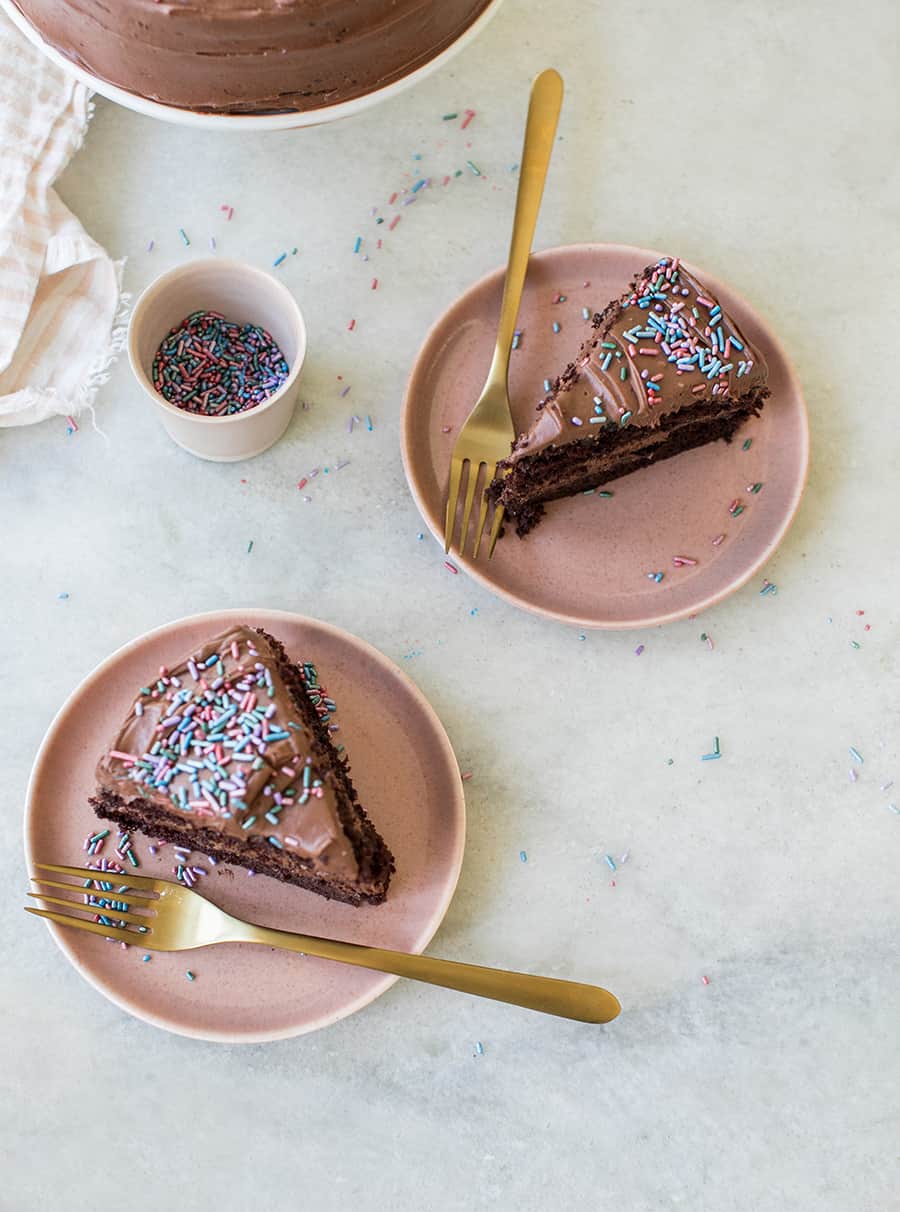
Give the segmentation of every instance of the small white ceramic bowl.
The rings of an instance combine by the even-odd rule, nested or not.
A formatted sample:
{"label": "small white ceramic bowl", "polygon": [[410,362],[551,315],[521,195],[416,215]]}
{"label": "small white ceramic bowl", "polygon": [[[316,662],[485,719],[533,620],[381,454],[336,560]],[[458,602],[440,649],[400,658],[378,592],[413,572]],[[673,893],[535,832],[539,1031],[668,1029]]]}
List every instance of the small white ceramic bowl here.
{"label": "small white ceramic bowl", "polygon": [[[201,459],[224,462],[251,458],[269,448],[281,437],[290,422],[296,402],[299,377],[307,347],[306,328],[300,308],[289,290],[269,274],[242,261],[207,257],[179,266],[159,276],[142,294],[135,305],[129,322],[128,351],[131,367],[141,387],[156,406],[165,429],[177,444]],[[246,411],[220,417],[195,414],[171,405],[153,387],[152,364],[163,338],[193,311],[217,311],[233,322],[257,324],[271,334],[283,353],[291,373],[280,388],[264,401]]]}
{"label": "small white ceramic bowl", "polygon": [[207,129],[241,131],[282,130],[319,125],[355,114],[396,95],[439,69],[478,36],[498,10],[503,0],[493,0],[477,18],[461,33],[457,39],[432,59],[401,79],[355,99],[307,111],[297,111],[278,114],[228,114],[202,113],[153,101],[102,80],[63,55],[45,41],[12,0],[0,0],[0,7],[26,37],[58,66],[104,97],[138,113],[184,126]]}

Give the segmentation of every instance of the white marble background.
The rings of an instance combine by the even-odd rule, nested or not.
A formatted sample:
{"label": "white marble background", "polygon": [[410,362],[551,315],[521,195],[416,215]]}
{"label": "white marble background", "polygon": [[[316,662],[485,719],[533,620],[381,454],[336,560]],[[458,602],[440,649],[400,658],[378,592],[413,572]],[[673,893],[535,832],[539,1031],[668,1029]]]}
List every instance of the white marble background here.
{"label": "white marble background", "polygon": [[[106,442],[85,423],[69,438],[63,422],[0,434],[2,808],[4,812],[0,1136],[3,1209],[175,1208],[655,1209],[885,1211],[898,1204],[898,888],[900,749],[898,742],[897,417],[898,18],[893,0],[745,4],[512,0],[466,55],[413,92],[344,125],[259,138],[200,133],[159,125],[103,103],[60,191],[95,236],[128,262],[130,290],[218,238],[219,250],[265,264],[297,244],[281,273],[308,313],[312,350],[303,389],[312,404],[273,451],[242,467],[198,463],[172,446],[121,364],[96,409]],[[453,957],[596,979],[617,991],[626,1009],[613,1027],[594,1030],[415,985],[398,985],[366,1011],[314,1036],[264,1047],[219,1047],[168,1036],[125,1016],[84,984],[20,907],[25,881],[18,826],[29,764],[52,714],[77,681],[117,645],[187,612],[245,604],[298,609],[351,629],[402,663],[439,710],[470,780],[468,848],[459,891],[432,949]],[[780,593],[760,598],[756,582],[703,618],[643,634],[579,634],[515,611],[445,568],[406,491],[397,443],[403,379],[426,328],[465,286],[505,256],[528,79],[550,63],[564,71],[568,93],[537,243],[600,239],[669,248],[729,279],[768,317],[793,355],[809,399],[813,440],[812,480],[796,523],[768,570]],[[424,194],[370,265],[351,255],[355,235],[372,233],[367,211],[421,172],[451,171],[471,156],[487,175]],[[352,463],[302,502],[294,484],[307,469],[344,456]],[[463,136],[440,116],[467,106],[478,114]],[[611,889],[603,852],[632,854]],[[371,412],[376,430],[346,434],[350,412]],[[717,733],[724,759],[699,762]],[[851,783],[849,745],[866,758]]]}

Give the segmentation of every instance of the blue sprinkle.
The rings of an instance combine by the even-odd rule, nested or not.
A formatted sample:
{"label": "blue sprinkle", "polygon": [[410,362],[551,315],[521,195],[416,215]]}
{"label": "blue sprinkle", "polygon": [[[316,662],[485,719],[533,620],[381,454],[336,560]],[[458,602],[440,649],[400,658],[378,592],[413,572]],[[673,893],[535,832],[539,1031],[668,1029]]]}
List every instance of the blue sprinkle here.
{"label": "blue sprinkle", "polygon": [[521,862],[526,863],[527,861],[527,852],[524,850],[520,850],[520,858]]}
{"label": "blue sprinkle", "polygon": [[68,592],[61,592],[57,595],[59,600],[67,600],[70,596]]}
{"label": "blue sprinkle", "polygon": [[552,330],[556,335],[561,331],[561,327],[558,322],[554,321],[552,325]]}
{"label": "blue sprinkle", "polygon": [[612,856],[607,853],[604,858],[607,865],[611,871],[616,871],[617,867],[615,862]]}
{"label": "blue sprinkle", "polygon": [[849,752],[850,756],[856,761],[861,764],[865,761],[859,751],[855,747],[850,747]]}
{"label": "blue sprinkle", "polygon": [[273,836],[269,836],[267,840],[274,847],[282,851],[283,846],[279,839]]}
{"label": "blue sprinkle", "polygon": [[361,237],[357,236],[355,241],[353,250],[354,254],[358,253],[360,249],[361,245]]}
{"label": "blue sprinkle", "polygon": [[484,1047],[481,1041],[476,1041],[475,1046],[475,1054],[480,1056],[484,1054]]}
{"label": "blue sprinkle", "polygon": [[142,962],[146,963],[151,961],[151,957],[149,954],[145,954],[142,958]]}
{"label": "blue sprinkle", "polygon": [[423,178],[419,180],[412,186],[411,191],[412,193],[416,193],[424,187],[425,187],[427,183],[427,179]]}
{"label": "blue sprinkle", "polygon": [[601,371],[606,371],[608,368],[612,360],[612,352],[607,353],[601,364]]}
{"label": "blue sprinkle", "polygon": [[631,411],[626,411],[620,419],[620,427],[626,427],[633,414]]}
{"label": "blue sprinkle", "polygon": [[273,263],[273,267],[277,267],[281,265],[287,258],[287,254],[288,253],[284,252],[279,255]]}
{"label": "blue sprinkle", "polygon": [[552,386],[550,380],[545,378],[543,384],[545,392],[550,392]]}
{"label": "blue sprinkle", "polygon": [[185,974],[187,979],[192,982],[195,980],[195,976],[191,970],[186,970]]}

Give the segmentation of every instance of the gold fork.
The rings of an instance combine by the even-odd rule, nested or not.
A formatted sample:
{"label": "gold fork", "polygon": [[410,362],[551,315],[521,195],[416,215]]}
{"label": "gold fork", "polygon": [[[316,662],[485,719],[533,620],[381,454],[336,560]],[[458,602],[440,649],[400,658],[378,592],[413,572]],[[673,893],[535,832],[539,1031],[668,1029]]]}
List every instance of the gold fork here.
{"label": "gold fork", "polygon": [[[512,420],[508,392],[509,360],[524,282],[563,96],[563,80],[555,70],[549,69],[539,74],[532,85],[521,164],[515,213],[496,343],[490,369],[481,393],[460,432],[452,452],[445,524],[445,552],[449,553],[454,536],[460,483],[465,466],[468,470],[458,553],[464,555],[470,515],[482,469],[484,473],[479,517],[475,537],[473,556],[477,560],[488,509],[487,488],[496,475],[498,461],[508,455],[516,435]],[[503,508],[496,506],[492,522],[488,558],[492,556],[503,520]]]}
{"label": "gold fork", "polygon": [[[33,882],[91,899],[94,904],[39,892],[27,894],[70,911],[60,912],[26,906],[26,911],[64,925],[151,950],[180,951],[226,942],[257,943],[396,975],[583,1022],[607,1023],[620,1014],[619,1000],[600,987],[558,979],[505,971],[263,927],[234,918],[186,886],[155,878],[60,865],[36,863],[37,868],[82,880],[81,885],[32,876]],[[73,915],[72,911],[102,917],[101,922]]]}

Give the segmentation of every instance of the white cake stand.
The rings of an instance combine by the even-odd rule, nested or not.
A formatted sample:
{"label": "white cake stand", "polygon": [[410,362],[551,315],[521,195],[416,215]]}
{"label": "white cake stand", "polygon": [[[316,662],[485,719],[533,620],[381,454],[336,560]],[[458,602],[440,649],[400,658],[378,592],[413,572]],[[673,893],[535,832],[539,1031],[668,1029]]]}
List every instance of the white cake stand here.
{"label": "white cake stand", "polygon": [[356,114],[403,91],[440,68],[473,41],[496,13],[503,0],[493,0],[474,22],[452,43],[433,59],[401,79],[358,98],[306,112],[290,112],[275,114],[214,114],[198,112],[149,100],[98,78],[48,45],[11,0],[0,0],[0,8],[26,37],[49,57],[52,62],[104,97],[138,113],[180,125],[213,130],[249,131],[282,130],[319,125]]}

